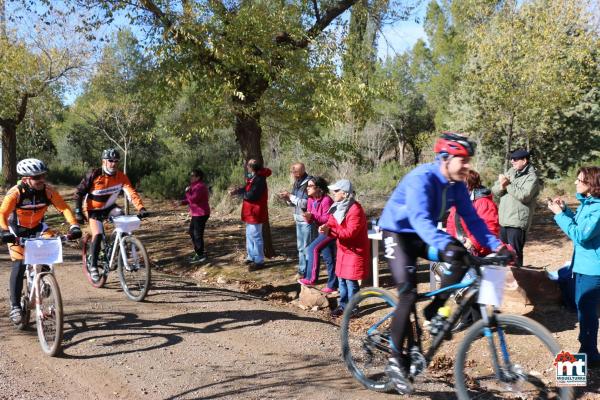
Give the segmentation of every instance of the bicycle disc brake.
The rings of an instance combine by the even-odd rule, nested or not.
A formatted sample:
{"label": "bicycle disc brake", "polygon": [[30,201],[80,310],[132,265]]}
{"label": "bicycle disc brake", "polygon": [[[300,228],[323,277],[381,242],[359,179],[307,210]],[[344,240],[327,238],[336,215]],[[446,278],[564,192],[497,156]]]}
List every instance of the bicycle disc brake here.
{"label": "bicycle disc brake", "polygon": [[524,374],[522,367],[517,364],[511,366],[508,368],[502,368],[501,377],[501,381],[507,383],[514,383],[520,381],[526,380],[525,372]]}

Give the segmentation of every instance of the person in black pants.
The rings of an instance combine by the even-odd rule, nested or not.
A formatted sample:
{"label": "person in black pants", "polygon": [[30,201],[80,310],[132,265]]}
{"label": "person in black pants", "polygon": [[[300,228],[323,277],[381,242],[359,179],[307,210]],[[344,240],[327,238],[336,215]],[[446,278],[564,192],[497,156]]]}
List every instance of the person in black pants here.
{"label": "person in black pants", "polygon": [[185,191],[185,199],[181,201],[181,205],[188,205],[190,210],[191,220],[188,233],[189,231],[194,247],[194,254],[188,259],[191,264],[203,262],[207,260],[204,243],[204,234],[206,223],[210,215],[209,196],[209,190],[204,181],[204,174],[202,170],[198,169],[194,169],[190,174],[190,184]]}

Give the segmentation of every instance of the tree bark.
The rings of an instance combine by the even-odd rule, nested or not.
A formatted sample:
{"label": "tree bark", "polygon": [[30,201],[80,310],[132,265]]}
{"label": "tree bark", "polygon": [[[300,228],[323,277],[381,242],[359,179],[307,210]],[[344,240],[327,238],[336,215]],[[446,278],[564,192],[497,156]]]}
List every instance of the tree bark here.
{"label": "tree bark", "polygon": [[509,162],[509,156],[512,145],[513,132],[514,126],[514,115],[515,114],[511,113],[506,129],[506,142],[504,168],[506,172],[509,168],[510,163]]}
{"label": "tree bark", "polygon": [[242,111],[235,114],[235,134],[241,150],[244,160],[255,159],[262,163],[264,163],[261,146],[262,130],[260,123],[260,114],[257,112],[251,115],[248,115]]}
{"label": "tree bark", "polygon": [[0,121],[0,130],[2,134],[2,171],[4,179],[4,184],[7,189],[17,182],[16,161],[16,123],[12,120],[7,121]]}
{"label": "tree bark", "polygon": [[[235,134],[238,141],[245,161],[251,159],[255,159],[264,164],[261,146],[262,130],[260,123],[260,114],[257,112],[250,115],[242,111],[236,114],[235,129]],[[264,256],[270,258],[275,256],[269,221],[263,224]]]}

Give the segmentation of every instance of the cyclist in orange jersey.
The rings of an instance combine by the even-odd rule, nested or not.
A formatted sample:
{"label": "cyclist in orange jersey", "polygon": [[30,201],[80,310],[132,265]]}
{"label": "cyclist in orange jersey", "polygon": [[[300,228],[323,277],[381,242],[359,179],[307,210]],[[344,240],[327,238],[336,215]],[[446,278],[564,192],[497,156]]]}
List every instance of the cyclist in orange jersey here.
{"label": "cyclist in orange jersey", "polygon": [[35,236],[44,232],[49,233],[48,227],[44,222],[44,216],[51,203],[65,218],[71,225],[69,229],[69,239],[76,239],[81,237],[81,230],[70,208],[59,193],[53,188],[45,183],[47,167],[41,160],[30,158],[20,161],[17,165],[17,173],[23,177],[20,182],[8,191],[0,206],[0,227],[2,231],[2,241],[8,244],[12,265],[10,280],[10,294],[11,308],[9,316],[13,324],[20,324],[22,317],[22,309],[20,301],[25,270],[24,257],[24,249],[19,243],[15,243],[17,237],[26,237]]}
{"label": "cyclist in orange jersey", "polygon": [[120,158],[119,152],[115,149],[105,149],[102,154],[102,167],[90,170],[77,187],[75,196],[76,204],[75,215],[79,223],[84,223],[83,204],[85,199],[92,240],[91,251],[92,257],[89,269],[91,278],[95,281],[99,279],[97,264],[103,230],[103,221],[111,217],[122,215],[122,211],[115,203],[122,189],[138,211],[139,216],[143,218],[148,214],[140,197],[130,182],[129,178],[117,168]]}

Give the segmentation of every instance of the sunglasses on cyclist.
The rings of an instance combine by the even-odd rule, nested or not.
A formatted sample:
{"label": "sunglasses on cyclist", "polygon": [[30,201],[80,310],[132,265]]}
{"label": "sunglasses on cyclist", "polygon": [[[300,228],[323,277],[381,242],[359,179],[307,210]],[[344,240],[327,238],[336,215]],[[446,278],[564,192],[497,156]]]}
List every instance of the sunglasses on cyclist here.
{"label": "sunglasses on cyclist", "polygon": [[106,161],[110,163],[117,163],[121,160],[115,159],[107,159]]}
{"label": "sunglasses on cyclist", "polygon": [[41,180],[46,178],[46,175],[44,174],[40,175],[34,176],[32,176],[28,178],[35,181]]}

